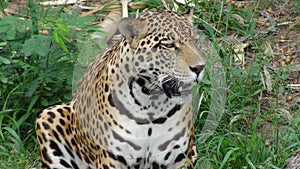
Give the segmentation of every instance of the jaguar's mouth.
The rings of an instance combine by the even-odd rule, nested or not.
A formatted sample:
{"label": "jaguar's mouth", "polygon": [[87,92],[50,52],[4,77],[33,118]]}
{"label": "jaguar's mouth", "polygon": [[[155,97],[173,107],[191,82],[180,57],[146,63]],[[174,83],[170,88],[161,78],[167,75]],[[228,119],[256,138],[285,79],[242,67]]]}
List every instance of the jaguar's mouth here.
{"label": "jaguar's mouth", "polygon": [[191,83],[187,84],[185,84],[177,79],[175,78],[173,78],[166,81],[162,84],[162,88],[167,97],[170,98],[178,97],[183,96],[187,96],[187,95],[191,94],[192,85]]}
{"label": "jaguar's mouth", "polygon": [[182,88],[182,86],[177,79],[171,78],[173,79],[168,80],[162,84],[162,88],[165,93],[167,97],[171,98],[172,97],[177,97],[181,96]]}
{"label": "jaguar's mouth", "polygon": [[165,77],[158,81],[158,79],[155,83],[153,82],[150,84],[156,84],[154,85],[146,85],[143,83],[139,83],[142,81],[140,80],[137,82],[141,87],[142,94],[143,93],[147,95],[165,95],[170,99],[184,97],[190,96],[192,92],[193,84],[194,83],[198,83],[198,79],[191,79],[193,78],[186,80],[188,79],[179,80],[181,79],[171,76],[165,76]]}

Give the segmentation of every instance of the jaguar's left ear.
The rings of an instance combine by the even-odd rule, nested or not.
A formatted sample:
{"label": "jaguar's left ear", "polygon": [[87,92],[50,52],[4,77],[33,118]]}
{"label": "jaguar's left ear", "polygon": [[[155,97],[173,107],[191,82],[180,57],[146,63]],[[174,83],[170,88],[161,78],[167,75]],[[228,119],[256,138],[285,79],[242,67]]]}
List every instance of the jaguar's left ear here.
{"label": "jaguar's left ear", "polygon": [[191,5],[187,12],[186,11],[183,15],[188,19],[191,24],[192,24],[193,19],[193,15],[194,7],[192,6]]}
{"label": "jaguar's left ear", "polygon": [[119,26],[119,30],[121,33],[128,41],[132,46],[136,42],[141,38],[143,37],[146,32],[146,27],[145,23],[142,22],[134,18],[124,18],[120,21]]}

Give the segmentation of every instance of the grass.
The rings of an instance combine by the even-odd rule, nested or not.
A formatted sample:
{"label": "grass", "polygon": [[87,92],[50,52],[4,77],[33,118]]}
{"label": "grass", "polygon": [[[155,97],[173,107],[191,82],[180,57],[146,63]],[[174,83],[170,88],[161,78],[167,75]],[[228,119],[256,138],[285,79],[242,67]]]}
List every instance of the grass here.
{"label": "grass", "polygon": [[38,156],[37,152],[33,152],[33,154],[27,153],[22,153],[14,152],[12,151],[10,155],[4,158],[0,158],[0,168],[3,169],[27,169],[40,168],[40,163],[38,160],[39,156]]}
{"label": "grass", "polygon": [[[299,64],[297,58],[300,54],[296,52],[290,54],[286,51],[293,50],[299,43],[299,39],[292,38],[300,34],[300,25],[295,19],[300,13],[296,8],[300,4],[300,0],[280,1],[274,3],[270,0],[250,2],[246,1],[195,1],[194,22],[196,30],[202,30],[200,38],[202,42],[200,47],[204,52],[207,62],[207,72],[202,83],[195,88],[195,98],[202,103],[198,111],[195,101],[196,131],[196,141],[199,157],[195,168],[212,169],[234,169],[238,168],[247,169],[269,169],[284,168],[287,159],[299,146],[300,130],[300,122],[299,91],[286,86],[292,83],[299,83],[299,77],[292,71],[293,65]],[[44,26],[53,26],[55,39],[60,37],[59,44],[53,47],[55,42],[49,34],[51,47],[47,54],[43,51],[35,55],[33,50],[27,49],[36,59],[34,63],[28,63],[26,59],[14,61],[13,54],[18,55],[20,51],[12,49],[13,45],[19,46],[7,39],[7,43],[12,45],[3,52],[6,43],[0,43],[1,54],[6,53],[8,59],[0,59],[0,65],[8,66],[10,62],[19,64],[18,68],[26,69],[24,79],[18,84],[11,84],[0,71],[0,97],[1,101],[0,122],[0,168],[39,168],[37,146],[34,132],[34,123],[35,115],[43,108],[50,104],[71,100],[70,98],[55,94],[66,88],[71,96],[71,84],[66,76],[59,80],[59,87],[53,86],[53,78],[47,74],[54,76],[64,74],[65,69],[59,74],[57,68],[64,67],[65,63],[71,64],[80,47],[68,43],[73,41],[67,25],[72,23],[76,17],[67,15],[57,15],[39,7],[35,12],[31,6],[30,15],[35,15],[33,24],[34,34],[38,33],[35,29],[45,29],[35,23],[44,21],[42,16],[51,13]],[[29,92],[24,89],[27,81],[31,81],[32,68],[43,71],[40,67],[34,67],[38,60],[42,59],[54,57],[51,62],[58,63],[53,71],[45,71],[41,78],[47,79],[50,83],[36,84],[32,83],[28,84]],[[268,20],[261,15],[259,11],[268,11],[277,22],[292,21],[293,27],[288,26],[277,26],[275,30],[269,30]],[[149,8],[163,7],[160,1],[151,0],[147,2]],[[24,30],[20,30],[14,36],[14,41],[22,41],[27,36],[19,37]],[[288,54],[293,56],[294,61],[280,64],[286,60]],[[179,12],[187,11],[187,5],[179,5]],[[59,17],[65,18],[70,17],[70,22],[64,23],[62,19],[55,19]],[[280,41],[282,35],[291,37],[286,41]],[[0,2],[2,9],[7,8],[8,3]],[[246,44],[247,47],[237,50],[237,45]],[[274,56],[277,51],[286,52],[279,56]],[[53,10],[61,14],[63,8]],[[6,70],[18,70],[11,66]],[[294,12],[279,12],[290,9]],[[91,21],[89,17],[81,22]],[[50,65],[47,59],[46,68]],[[244,60],[238,60],[239,56]]]}
{"label": "grass", "polygon": [[[205,2],[198,4],[200,7],[195,9],[201,17],[196,22],[200,28],[205,28],[206,33],[213,42],[213,48],[216,52],[207,55],[208,65],[214,67],[211,61],[217,57],[221,58],[221,62],[225,71],[227,98],[219,98],[211,93],[216,90],[222,93],[222,88],[217,89],[211,84],[218,75],[208,72],[204,84],[200,86],[206,93],[208,100],[199,110],[203,112],[207,111],[217,116],[222,115],[222,118],[214,118],[217,127],[213,134],[206,132],[202,128],[207,122],[207,116],[201,116],[196,124],[198,127],[198,141],[199,159],[196,168],[274,168],[284,168],[287,159],[299,146],[298,142],[299,138],[298,128],[295,122],[299,120],[296,113],[300,111],[296,101],[287,105],[285,97],[299,92],[284,87],[290,82],[288,78],[292,72],[284,71],[280,68],[275,71],[266,70],[266,67],[275,62],[276,58],[266,52],[266,44],[270,43],[274,43],[279,36],[275,34],[271,34],[266,37],[255,37],[258,30],[262,28],[254,21],[260,17],[255,12],[263,9],[268,1],[258,1],[254,4],[249,5],[249,8],[238,8],[231,3]],[[252,40],[246,42],[250,47],[246,51],[242,51],[246,63],[235,61],[238,54],[233,50],[237,44],[245,42],[240,42],[232,38],[234,36],[241,39],[248,36],[254,37]],[[225,105],[223,108],[220,104],[213,103],[214,100],[225,101]],[[223,114],[211,108],[210,103],[213,107],[217,107],[221,111],[225,110]],[[271,82],[265,82],[269,76]],[[275,4],[268,7],[276,8]],[[292,118],[288,119],[289,114],[292,114]],[[283,113],[282,108],[287,114]],[[299,26],[297,29],[299,35]],[[271,88],[267,86],[271,84]],[[294,17],[290,15],[287,17]]]}

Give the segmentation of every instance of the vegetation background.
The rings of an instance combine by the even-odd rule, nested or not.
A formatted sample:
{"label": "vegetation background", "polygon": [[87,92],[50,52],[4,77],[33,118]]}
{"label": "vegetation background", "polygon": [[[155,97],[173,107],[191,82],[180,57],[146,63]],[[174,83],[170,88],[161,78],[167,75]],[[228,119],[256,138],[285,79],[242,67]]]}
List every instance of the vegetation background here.
{"label": "vegetation background", "polygon": [[[199,92],[195,94],[203,100],[196,121],[199,158],[195,168],[214,168],[253,169],[258,168],[269,169],[284,168],[286,161],[300,146],[300,91],[300,0],[260,0],[256,1],[208,0],[192,0],[191,3],[195,4],[194,23],[197,30],[201,30],[201,38],[210,40],[212,52],[206,54],[207,60],[212,60],[217,57],[225,73],[227,97],[224,101],[224,107],[220,108],[223,115],[218,122],[216,130],[204,140],[202,130],[214,99],[214,88],[212,82],[216,76],[207,73],[202,84],[196,86]],[[72,97],[72,83],[74,67],[78,62],[79,55],[83,50],[89,55],[94,55],[91,46],[97,48],[106,48],[105,44],[100,42],[92,45],[88,43],[91,33],[102,29],[96,25],[102,21],[112,3],[94,0],[81,2],[77,5],[71,4],[42,6],[37,1],[29,0],[0,0],[0,169],[40,168],[34,126],[36,117],[41,110],[51,105],[70,101]],[[163,8],[162,1],[150,0],[143,3],[143,8]],[[101,10],[88,16],[81,16],[82,12],[90,11],[82,6],[97,7],[102,6]],[[168,7],[173,8],[174,4],[178,4],[178,11],[183,12],[187,10],[189,3],[180,5],[176,2],[166,1]],[[137,9],[129,8],[130,12],[135,13]],[[209,63],[208,67],[213,69],[214,65]]]}

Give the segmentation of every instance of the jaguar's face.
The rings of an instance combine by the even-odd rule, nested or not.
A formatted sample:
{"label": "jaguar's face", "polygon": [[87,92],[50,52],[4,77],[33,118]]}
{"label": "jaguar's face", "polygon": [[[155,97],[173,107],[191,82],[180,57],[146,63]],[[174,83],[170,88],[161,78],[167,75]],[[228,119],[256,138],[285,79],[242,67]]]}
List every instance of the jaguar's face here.
{"label": "jaguar's face", "polygon": [[183,42],[175,37],[169,37],[164,34],[157,33],[159,34],[150,34],[145,37],[139,41],[136,49],[134,52],[134,58],[133,62],[136,70],[142,78],[146,78],[149,84],[148,89],[151,90],[151,88],[159,87],[163,89],[168,97],[176,96],[180,96],[184,91],[190,93],[192,82],[199,82],[203,79],[205,63],[200,53],[196,47],[194,38],[190,35],[191,36],[189,41]]}

